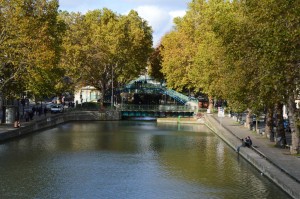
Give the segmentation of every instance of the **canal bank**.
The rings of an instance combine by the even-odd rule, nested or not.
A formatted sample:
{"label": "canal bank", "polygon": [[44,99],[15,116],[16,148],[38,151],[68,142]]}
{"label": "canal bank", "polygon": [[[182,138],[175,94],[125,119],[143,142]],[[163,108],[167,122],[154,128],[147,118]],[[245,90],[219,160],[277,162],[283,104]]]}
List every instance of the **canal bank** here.
{"label": "canal bank", "polygon": [[0,149],[1,161],[0,174],[2,178],[0,182],[0,191],[1,199],[48,198],[117,198],[134,199],[138,198],[161,199],[167,198],[178,199],[186,199],[212,198],[217,199],[232,198],[247,199],[251,198],[260,199],[290,198],[287,194],[266,178],[262,176],[248,163],[242,157],[237,161],[236,154],[229,146],[210,131],[205,125],[173,124],[142,121],[73,121],[47,129],[1,144]]}
{"label": "canal bank", "polygon": [[174,117],[172,118],[157,118],[157,123],[170,123],[187,124],[204,124],[204,122],[203,118],[186,117]]}
{"label": "canal bank", "polygon": [[[271,143],[268,140],[261,137],[248,130],[228,117],[222,118],[218,118],[213,115],[206,115],[204,120],[206,125],[235,150],[241,143],[240,139],[249,136],[252,138],[254,147],[250,149],[245,147],[241,148],[239,153],[237,153],[237,157],[241,156],[244,158],[260,171],[261,175],[264,175],[286,192],[293,198],[300,199],[300,186],[299,182],[300,176],[300,158],[289,155],[287,149],[280,149],[273,147]],[[72,121],[105,121],[120,120],[121,118],[118,112],[109,111],[105,112],[89,111],[83,111],[77,112],[69,112],[62,114],[48,115],[47,117],[43,116],[35,116],[34,120],[29,122],[21,122],[21,128],[13,128],[13,124],[5,125],[0,125],[0,140],[3,141],[44,129],[53,127],[60,124]],[[199,124],[204,123],[194,119],[180,118],[180,123]],[[178,118],[170,120],[162,120],[162,122],[178,122]]]}
{"label": "canal bank", "polygon": [[57,114],[39,115],[35,115],[31,121],[27,122],[21,121],[19,128],[14,128],[12,124],[0,124],[0,142],[2,142],[10,139],[19,137],[31,133],[41,130],[53,127],[57,125],[72,121],[113,121],[120,120],[122,115],[117,111],[106,111],[102,112],[96,111],[69,111],[61,114]]}
{"label": "canal bank", "polygon": [[300,160],[299,156],[294,156],[290,155],[288,149],[275,148],[271,142],[266,138],[261,135],[247,129],[230,118],[229,117],[219,118],[212,114],[207,114],[205,117],[205,124],[223,140],[231,147],[235,150],[242,144],[240,139],[250,136],[253,142],[253,148],[241,147],[239,151],[236,156],[241,156],[254,166],[261,174],[267,177],[292,197],[296,199],[300,199]]}

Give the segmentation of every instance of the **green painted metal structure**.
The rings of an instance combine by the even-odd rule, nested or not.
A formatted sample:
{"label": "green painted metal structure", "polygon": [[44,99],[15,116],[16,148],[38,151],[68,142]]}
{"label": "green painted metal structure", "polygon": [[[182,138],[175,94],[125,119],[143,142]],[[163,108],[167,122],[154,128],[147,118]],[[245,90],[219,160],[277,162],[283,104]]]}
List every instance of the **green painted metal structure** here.
{"label": "green painted metal structure", "polygon": [[153,118],[162,117],[179,117],[177,116],[185,117],[189,117],[198,111],[198,100],[194,98],[191,98],[166,87],[165,83],[159,82],[155,80],[149,76],[144,75],[130,82],[118,91],[120,93],[128,93],[138,95],[145,95],[143,94],[152,95],[156,95],[167,96],[175,101],[171,104],[166,103],[157,105],[135,104],[130,104],[122,103],[117,106],[117,110],[121,111],[123,117],[155,117]]}
{"label": "green painted metal structure", "polygon": [[120,92],[135,93],[158,94],[165,95],[169,96],[178,102],[179,104],[184,105],[189,102],[199,103],[198,102],[197,98],[192,98],[175,91],[167,88],[164,82],[159,82],[147,75],[143,75],[138,78],[129,82],[129,83],[119,90]]}

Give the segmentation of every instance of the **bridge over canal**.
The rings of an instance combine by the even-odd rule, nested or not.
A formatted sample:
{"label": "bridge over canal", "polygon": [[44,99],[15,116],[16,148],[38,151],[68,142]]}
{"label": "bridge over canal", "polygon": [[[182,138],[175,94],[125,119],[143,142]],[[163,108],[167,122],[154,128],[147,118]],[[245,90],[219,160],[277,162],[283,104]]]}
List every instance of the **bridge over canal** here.
{"label": "bridge over canal", "polygon": [[166,87],[166,86],[163,82],[159,82],[155,80],[149,76],[144,75],[130,82],[122,88],[118,89],[117,93],[119,97],[116,104],[117,109],[122,113],[122,117],[151,117],[155,118],[160,117],[175,117],[179,116],[186,117],[192,116],[194,113],[198,112],[198,100],[187,96]]}
{"label": "bridge over canal", "polygon": [[124,104],[122,105],[117,107],[117,110],[121,112],[122,118],[139,117],[157,118],[164,117],[179,117],[177,116],[186,117],[191,117],[197,111],[196,107],[190,106],[170,105],[134,105]]}

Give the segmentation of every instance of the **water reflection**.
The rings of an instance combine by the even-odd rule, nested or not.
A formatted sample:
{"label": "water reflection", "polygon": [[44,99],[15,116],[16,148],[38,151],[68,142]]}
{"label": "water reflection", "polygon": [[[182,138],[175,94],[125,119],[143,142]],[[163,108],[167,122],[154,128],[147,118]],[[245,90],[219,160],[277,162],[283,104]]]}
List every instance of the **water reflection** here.
{"label": "water reflection", "polygon": [[0,174],[2,179],[0,183],[1,190],[0,192],[1,198],[152,198],[250,198],[288,198],[288,196],[263,177],[245,161],[241,160],[237,161],[237,154],[202,125],[190,125],[158,124],[151,122],[122,122],[79,122],[67,124],[0,145]]}

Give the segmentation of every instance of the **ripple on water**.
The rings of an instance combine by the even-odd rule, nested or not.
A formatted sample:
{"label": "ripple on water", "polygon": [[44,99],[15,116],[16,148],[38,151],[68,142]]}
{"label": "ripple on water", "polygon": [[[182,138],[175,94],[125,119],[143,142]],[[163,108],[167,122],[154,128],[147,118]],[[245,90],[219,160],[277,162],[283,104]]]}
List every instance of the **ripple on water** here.
{"label": "ripple on water", "polygon": [[289,198],[281,190],[262,176],[244,160],[236,158],[236,153],[213,134],[207,131],[201,132],[195,132],[195,126],[156,125],[156,123],[146,122],[89,122],[85,123],[77,122],[67,124],[16,140],[0,146],[0,176],[1,198],[99,198],[154,199],[212,198],[220,199],[229,198]]}

